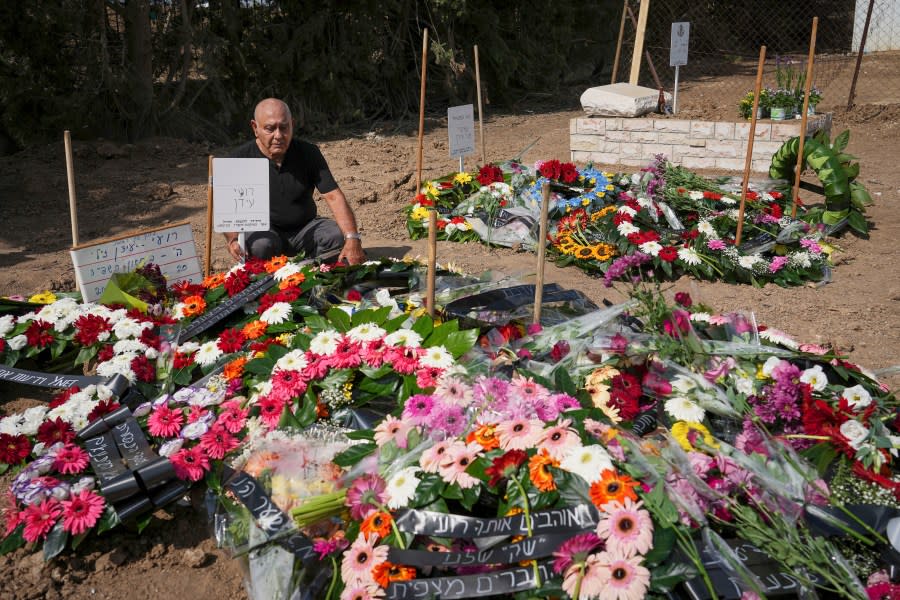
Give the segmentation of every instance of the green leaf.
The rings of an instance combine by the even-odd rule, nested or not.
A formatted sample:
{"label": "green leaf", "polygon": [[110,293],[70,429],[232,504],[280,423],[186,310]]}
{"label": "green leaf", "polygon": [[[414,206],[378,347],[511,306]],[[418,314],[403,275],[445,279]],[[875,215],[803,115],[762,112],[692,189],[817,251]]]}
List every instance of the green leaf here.
{"label": "green leaf", "polygon": [[306,428],[316,421],[317,417],[317,403],[311,389],[308,389],[303,401],[301,409],[295,416],[301,428]]}
{"label": "green leaf", "polygon": [[355,440],[363,440],[372,441],[374,438],[374,430],[356,430],[354,431],[350,431],[345,434],[348,439]]}
{"label": "green leaf", "polygon": [[410,506],[414,508],[420,508],[433,503],[439,499],[446,485],[440,476],[436,474],[426,474],[422,477],[413,497],[410,501]]}
{"label": "green leaf", "polygon": [[412,326],[412,330],[419,334],[423,340],[427,338],[434,328],[434,323],[432,318],[427,315],[423,315],[422,317],[418,318]]}
{"label": "green leaf", "polygon": [[834,139],[832,143],[832,148],[835,152],[839,153],[843,152],[849,142],[850,130],[848,129],[842,132],[837,136]]}
{"label": "green leaf", "polygon": [[44,560],[48,561],[58,555],[65,547],[68,538],[68,534],[63,528],[63,523],[61,519],[54,526],[45,539],[43,548]]}
{"label": "green leaf", "polygon": [[651,579],[650,590],[660,594],[669,593],[674,587],[680,583],[691,579],[699,574],[694,567],[686,562],[673,562],[651,569]]}
{"label": "green leaf", "polygon": [[470,512],[480,496],[481,485],[476,484],[469,488],[462,489],[462,497],[460,503]]}
{"label": "green leaf", "polygon": [[107,504],[104,514],[100,518],[97,528],[97,533],[100,534],[115,527],[121,522],[116,512],[111,505]]}
{"label": "green leaf", "polygon": [[136,521],[135,526],[138,534],[140,534],[149,526],[153,519],[152,513],[141,517]]}
{"label": "green leaf", "polygon": [[864,216],[859,211],[851,211],[848,218],[848,225],[854,230],[864,235],[868,233],[868,225]]}
{"label": "green leaf", "polygon": [[311,329],[313,333],[318,333],[332,328],[331,323],[323,317],[318,315],[314,315],[305,318],[306,325]]}
{"label": "green leaf", "polygon": [[334,328],[343,333],[347,331],[351,328],[351,318],[345,311],[336,307],[327,311],[326,316],[332,324]]}
{"label": "green leaf", "polygon": [[450,333],[444,343],[444,346],[447,350],[454,358],[458,358],[470,350],[475,344],[478,338],[479,333],[477,329],[468,329],[470,330],[458,331]]}
{"label": "green leaf", "polygon": [[80,349],[74,361],[74,365],[80,365],[88,363],[98,353],[99,347],[95,346],[88,346]]}
{"label": "green leaf", "polygon": [[296,417],[292,412],[290,403],[286,403],[284,407],[279,420],[278,427],[279,429],[292,428],[302,428]]}
{"label": "green leaf", "polygon": [[6,463],[0,463],[0,475],[4,474],[10,467],[10,465]]}
{"label": "green leaf", "polygon": [[67,344],[67,340],[57,338],[52,342],[50,350],[52,359],[58,358],[63,352]]}
{"label": "green leaf", "polygon": [[271,374],[274,368],[275,360],[268,357],[262,357],[253,359],[247,362],[244,367],[244,371],[251,374],[267,376]]}
{"label": "green leaf", "polygon": [[0,542],[0,555],[4,555],[16,550],[25,545],[25,541],[22,535],[24,528],[24,524],[18,526],[12,533]]}
{"label": "green leaf", "polygon": [[431,347],[443,344],[450,334],[459,330],[459,324],[457,320],[452,320],[443,323],[433,329],[433,330],[423,344],[426,347]]}
{"label": "green leaf", "polygon": [[556,468],[552,468],[551,471],[557,486],[560,499],[568,505],[572,506],[591,502],[590,498],[589,485],[581,476]]}
{"label": "green leaf", "polygon": [[443,497],[449,499],[462,500],[463,496],[463,491],[458,484],[454,483],[446,486],[443,492]]}
{"label": "green leaf", "polygon": [[363,458],[373,453],[377,447],[375,443],[370,442],[355,445],[336,455],[333,461],[336,465],[343,467],[349,467],[355,465]]}
{"label": "green leaf", "polygon": [[839,455],[836,449],[831,443],[820,443],[802,451],[801,454],[815,466],[819,474],[823,475],[827,472],[828,468]]}
{"label": "green leaf", "polygon": [[655,527],[653,534],[653,544],[651,549],[644,557],[645,564],[650,565],[654,565],[662,562],[669,556],[676,540],[676,534],[673,528],[667,527]]}
{"label": "green leaf", "polygon": [[354,313],[351,318],[351,322],[354,327],[363,323],[370,323],[381,324],[390,315],[390,307],[383,307],[376,310],[374,309],[368,309]]}
{"label": "green leaf", "polygon": [[182,387],[190,385],[193,379],[192,375],[193,367],[191,366],[180,368],[174,371],[172,379],[175,384]]}
{"label": "green leaf", "polygon": [[398,330],[406,321],[409,317],[405,313],[392,319],[387,320],[382,326],[388,334]]}
{"label": "green leaf", "polygon": [[554,380],[556,389],[574,397],[578,392],[578,387],[572,379],[570,374],[567,369],[557,368],[554,372]]}

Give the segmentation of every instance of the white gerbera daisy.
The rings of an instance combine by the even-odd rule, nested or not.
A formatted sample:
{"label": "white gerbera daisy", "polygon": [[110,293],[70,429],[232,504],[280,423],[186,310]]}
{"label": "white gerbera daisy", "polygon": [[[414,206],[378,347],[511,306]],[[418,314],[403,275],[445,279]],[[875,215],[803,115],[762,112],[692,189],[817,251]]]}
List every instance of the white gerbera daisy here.
{"label": "white gerbera daisy", "polygon": [[422,337],[415,331],[408,329],[399,329],[396,331],[385,336],[385,343],[389,345],[413,348],[418,348],[421,344]]}
{"label": "white gerbera daisy", "polygon": [[325,330],[315,335],[310,342],[310,351],[316,354],[327,356],[335,353],[342,334],[335,330]]}
{"label": "white gerbera daisy", "polygon": [[296,349],[289,352],[277,360],[274,367],[275,369],[299,371],[308,366],[308,361],[303,350]]}
{"label": "white gerbera daisy", "polygon": [[691,190],[688,194],[689,198],[696,201],[698,200],[702,200],[704,197],[704,192],[699,190]]}
{"label": "white gerbera daisy", "polygon": [[195,351],[200,347],[199,343],[192,341],[188,341],[176,346],[176,351],[180,353],[189,354]]}
{"label": "white gerbera daisy", "polygon": [[224,353],[218,346],[217,341],[209,341],[201,345],[194,356],[194,359],[196,363],[202,366],[208,366],[214,364],[219,357]]}
{"label": "white gerbera daisy", "polygon": [[828,384],[827,377],[820,365],[816,365],[803,371],[800,377],[800,381],[809,385],[815,391],[822,391]]}
{"label": "white gerbera daisy", "polygon": [[690,317],[691,321],[705,323],[710,323],[711,314],[704,312],[697,312],[695,313],[691,313]]}
{"label": "white gerbera daisy", "polygon": [[793,350],[797,350],[799,348],[799,344],[785,332],[775,329],[770,328],[759,332],[760,337],[766,341],[786,347]]}
{"label": "white gerbera daisy", "polygon": [[426,349],[426,353],[419,358],[420,364],[424,366],[443,369],[450,367],[453,363],[453,355],[442,345],[438,345]]}
{"label": "white gerbera daisy", "polygon": [[291,305],[286,302],[276,302],[262,313],[260,316],[260,320],[270,325],[283,323],[290,318],[292,310]]}
{"label": "white gerbera daisy", "polygon": [[758,255],[743,255],[738,260],[738,265],[745,269],[751,270],[761,259]]}
{"label": "white gerbera daisy", "polygon": [[0,337],[4,336],[14,329],[15,325],[15,317],[12,315],[5,315],[2,317],[0,317]]}
{"label": "white gerbera daisy", "polygon": [[273,275],[274,279],[278,281],[282,281],[288,277],[297,273],[301,272],[301,267],[295,263],[288,262],[283,266],[276,271]]}
{"label": "white gerbera daisy", "polygon": [[701,220],[698,225],[697,228],[700,233],[708,237],[713,239],[717,239],[718,235],[714,228],[710,222],[706,220]]}
{"label": "white gerbera daisy", "polygon": [[560,463],[560,468],[567,471],[578,475],[590,484],[600,480],[604,470],[613,468],[612,462],[608,453],[600,445],[590,445],[586,446],[575,446],[568,451]]}
{"label": "white gerbera daisy", "polygon": [[627,215],[632,217],[636,215],[637,211],[631,207],[625,204],[621,204],[617,209],[618,213]]}
{"label": "white gerbera daisy", "polygon": [[370,323],[362,323],[354,327],[347,332],[347,336],[351,339],[358,342],[365,342],[377,340],[385,335],[386,331],[377,324],[369,322]]}
{"label": "white gerbera daisy", "polygon": [[637,233],[641,230],[631,223],[632,222],[624,221],[617,226],[617,230],[619,234],[623,236],[627,236],[633,233]]}
{"label": "white gerbera daisy", "polygon": [[406,506],[414,495],[420,483],[420,479],[415,475],[420,469],[415,466],[411,466],[403,469],[398,472],[387,481],[385,490],[388,497],[387,504],[389,508],[398,509]]}
{"label": "white gerbera daisy", "polygon": [[864,408],[870,405],[872,401],[871,395],[869,393],[862,385],[857,385],[844,389],[840,396],[847,400],[851,407],[858,409]]}
{"label": "white gerbera daisy", "polygon": [[689,265],[695,266],[701,264],[701,259],[697,252],[693,248],[683,247],[678,250],[678,256],[680,260]]}
{"label": "white gerbera daisy", "polygon": [[657,256],[662,248],[661,244],[655,241],[649,241],[639,245],[640,251],[651,256]]}
{"label": "white gerbera daisy", "polygon": [[705,410],[691,399],[681,396],[675,396],[666,400],[664,406],[666,413],[676,420],[698,423],[702,421],[705,416]]}
{"label": "white gerbera daisy", "polygon": [[682,394],[687,394],[697,387],[695,381],[689,377],[682,375],[676,375],[671,382],[672,389]]}

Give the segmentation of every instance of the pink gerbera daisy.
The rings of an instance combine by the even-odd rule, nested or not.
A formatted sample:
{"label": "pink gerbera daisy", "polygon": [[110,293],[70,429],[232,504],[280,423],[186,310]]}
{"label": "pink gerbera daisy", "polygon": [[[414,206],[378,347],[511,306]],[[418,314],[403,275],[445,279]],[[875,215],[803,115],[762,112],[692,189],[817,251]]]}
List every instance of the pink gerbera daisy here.
{"label": "pink gerbera daisy", "polygon": [[578,434],[570,428],[571,420],[565,418],[555,426],[549,428],[544,431],[540,439],[539,446],[540,449],[546,449],[549,455],[556,459],[561,461],[572,447],[580,441]]}
{"label": "pink gerbera daisy", "polygon": [[366,474],[355,479],[347,490],[345,502],[350,509],[351,517],[356,520],[361,520],[372,510],[377,509],[385,503],[387,499],[385,492],[386,485],[383,479],[375,474]]}
{"label": "pink gerbera daisy", "polygon": [[445,458],[441,463],[438,471],[441,477],[449,484],[458,484],[460,488],[467,489],[477,484],[479,480],[466,472],[478,456],[482,446],[474,442],[466,444],[460,442],[452,445],[445,454]]}
{"label": "pink gerbera daisy", "polygon": [[574,564],[582,563],[591,551],[602,545],[603,541],[593,532],[578,534],[561,544],[557,550],[552,553],[555,558],[553,565],[553,569],[557,574],[561,574]]}
{"label": "pink gerbera daisy", "polygon": [[362,359],[368,365],[372,367],[377,368],[381,366],[384,360],[384,355],[387,347],[382,339],[377,339],[366,343],[361,352]]}
{"label": "pink gerbera daisy", "polygon": [[609,577],[602,591],[605,599],[614,600],[639,600],[644,597],[649,586],[650,576],[648,569],[641,565],[642,556],[627,556],[619,551],[610,550],[599,553],[599,563],[609,569]]}
{"label": "pink gerbera daisy", "polygon": [[362,359],[360,355],[361,345],[357,342],[348,337],[344,336],[338,341],[336,351],[329,359],[332,366],[340,369],[355,368],[361,365]]}
{"label": "pink gerbera daisy", "polygon": [[73,535],[79,535],[91,529],[103,513],[105,505],[103,497],[90,490],[83,490],[71,495],[69,499],[61,502],[62,506],[63,526],[64,530]]}
{"label": "pink gerbera daisy", "polygon": [[343,556],[341,567],[342,582],[348,587],[374,585],[375,583],[372,573],[373,568],[387,559],[388,546],[384,545],[374,546],[378,536],[360,534]]}
{"label": "pink gerbera daisy", "polygon": [[465,407],[469,405],[472,401],[473,393],[471,386],[455,377],[450,376],[444,378],[439,382],[435,391],[435,395],[445,403]]}
{"label": "pink gerbera daisy", "polygon": [[378,446],[382,446],[392,440],[399,448],[405,449],[407,446],[407,435],[412,428],[410,424],[388,414],[387,416],[375,429],[374,440]]}
{"label": "pink gerbera daisy", "polygon": [[184,421],[184,416],[180,410],[169,408],[168,404],[162,404],[155,408],[148,419],[148,429],[151,434],[156,437],[173,437],[177,436]]}
{"label": "pink gerbera daisy", "polygon": [[200,445],[210,458],[220,460],[229,452],[239,445],[239,440],[227,430],[223,427],[214,425],[204,434],[200,437]]}
{"label": "pink gerbera daisy", "polygon": [[419,388],[425,390],[436,386],[439,378],[444,371],[445,370],[437,367],[422,366],[416,372],[416,382]]}
{"label": "pink gerbera daisy", "polygon": [[518,418],[501,422],[498,426],[496,430],[501,448],[505,450],[515,449],[526,450],[535,446],[543,432],[543,426],[542,422],[536,419],[530,419]]}
{"label": "pink gerbera daisy", "polygon": [[653,527],[652,519],[647,511],[641,508],[642,502],[634,502],[629,498],[625,498],[625,505],[618,502],[611,502],[603,505],[602,509],[605,514],[597,526],[597,534],[606,540],[607,548],[613,551],[617,551],[626,556],[632,556],[636,554],[644,554],[652,547]]}
{"label": "pink gerbera daisy", "polygon": [[384,591],[376,584],[370,584],[368,585],[359,585],[346,587],[341,593],[340,600],[379,600],[385,597]]}
{"label": "pink gerbera daisy", "polygon": [[170,458],[172,464],[175,470],[175,474],[179,479],[193,481],[198,481],[203,478],[205,472],[210,469],[209,459],[200,445],[196,445],[191,448],[183,448],[174,453]]}
{"label": "pink gerbera daisy", "polygon": [[403,419],[414,425],[423,425],[428,418],[434,406],[434,401],[431,395],[417,394],[412,396],[406,401],[402,415]]}
{"label": "pink gerbera daisy", "polygon": [[75,474],[79,473],[85,469],[89,463],[89,457],[88,453],[79,447],[73,444],[67,444],[60,449],[56,454],[53,464],[53,468],[59,472],[65,474]]}
{"label": "pink gerbera daisy", "polygon": [[216,424],[221,426],[231,433],[237,433],[244,427],[249,411],[245,409],[241,409],[239,403],[235,401],[228,401],[221,405],[222,412],[218,416]]}
{"label": "pink gerbera daisy", "polygon": [[267,427],[271,429],[277,426],[283,412],[285,404],[284,401],[271,395],[268,395],[260,398],[257,402],[260,412],[260,419],[264,422]]}
{"label": "pink gerbera daisy", "polygon": [[545,387],[529,378],[517,374],[514,374],[509,386],[509,394],[524,399],[534,402],[545,400],[549,398],[550,393]]}
{"label": "pink gerbera daisy", "polygon": [[35,542],[45,537],[55,525],[63,510],[62,506],[59,501],[52,497],[45,499],[39,503],[33,504],[25,508],[22,512],[22,517],[25,524],[24,530],[22,535],[25,540],[30,543]]}
{"label": "pink gerbera daisy", "polygon": [[431,473],[436,473],[440,465],[444,460],[444,456],[451,444],[450,440],[445,440],[436,443],[432,446],[424,451],[420,458],[420,465],[424,471]]}
{"label": "pink gerbera daisy", "polygon": [[390,364],[395,372],[402,374],[407,375],[413,374],[420,366],[418,349],[413,347],[399,346],[391,346],[384,354],[384,362]]}

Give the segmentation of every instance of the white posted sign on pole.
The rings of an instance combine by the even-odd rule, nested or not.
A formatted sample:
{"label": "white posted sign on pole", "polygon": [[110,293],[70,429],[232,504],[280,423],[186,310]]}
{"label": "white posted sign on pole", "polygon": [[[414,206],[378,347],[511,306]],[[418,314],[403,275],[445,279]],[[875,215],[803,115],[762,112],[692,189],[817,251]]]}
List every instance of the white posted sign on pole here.
{"label": "white posted sign on pole", "polygon": [[448,121],[450,156],[461,158],[475,152],[474,117],[473,104],[458,106],[448,108]]}
{"label": "white posted sign on pole", "polygon": [[269,196],[269,160],[264,158],[213,158],[213,231],[218,232],[231,232],[264,231],[270,229]]}
{"label": "white posted sign on pole", "polygon": [[670,66],[676,67],[686,65],[688,60],[689,35],[690,29],[690,22],[672,22],[671,33],[670,60]]}

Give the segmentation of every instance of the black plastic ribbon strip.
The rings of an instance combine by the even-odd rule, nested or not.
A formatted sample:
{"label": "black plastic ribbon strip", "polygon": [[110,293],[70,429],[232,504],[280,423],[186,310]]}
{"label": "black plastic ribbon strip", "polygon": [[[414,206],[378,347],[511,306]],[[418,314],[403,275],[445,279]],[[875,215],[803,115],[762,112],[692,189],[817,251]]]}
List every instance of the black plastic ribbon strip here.
{"label": "black plastic ribbon strip", "polygon": [[311,540],[297,529],[291,518],[275,505],[263,487],[255,478],[244,472],[238,472],[225,465],[223,475],[224,484],[249,511],[260,530],[272,541],[293,554],[305,564],[317,561],[317,556]]}
{"label": "black plastic ribbon strip", "polygon": [[540,535],[523,539],[519,542],[477,552],[448,552],[389,548],[388,559],[391,563],[420,567],[430,566],[454,568],[464,566],[475,566],[516,563],[520,561],[548,557],[563,543],[571,538],[573,533],[568,533]]}
{"label": "black plastic ribbon strip", "polygon": [[90,457],[91,465],[100,482],[99,491],[113,507],[121,520],[164,506],[180,497],[189,489],[190,485],[177,479],[174,468],[168,458],[158,456],[154,453],[138,423],[127,406],[122,406],[114,411],[95,420],[77,433],[77,439],[83,442]]}
{"label": "black plastic ribbon strip", "polygon": [[[436,512],[410,509],[402,509],[396,513],[395,520],[398,530],[417,534],[444,537],[467,538],[490,537],[504,535],[527,535],[529,530],[524,513],[506,517],[487,519]],[[569,507],[539,511],[531,513],[531,536],[581,531],[596,526],[599,520],[599,512],[590,504],[581,504]]]}
{"label": "black plastic ribbon strip", "polygon": [[260,297],[272,285],[274,277],[271,273],[252,283],[211,310],[195,318],[178,336],[177,343],[181,344],[223,320],[248,303]]}
{"label": "black plastic ribbon strip", "polygon": [[[437,598],[448,600],[504,594],[513,594],[517,592],[537,588],[535,569],[531,566],[508,569],[480,574],[416,579],[408,581],[390,583],[386,591],[386,600],[423,600]],[[547,581],[553,576],[549,561],[537,563],[541,581]]]}
{"label": "black plastic ribbon strip", "polygon": [[119,397],[129,385],[128,379],[119,374],[109,377],[51,373],[33,371],[6,366],[0,366],[0,381],[8,381],[31,386],[66,389],[75,386],[82,388],[92,385],[105,385],[111,388],[114,394]]}

